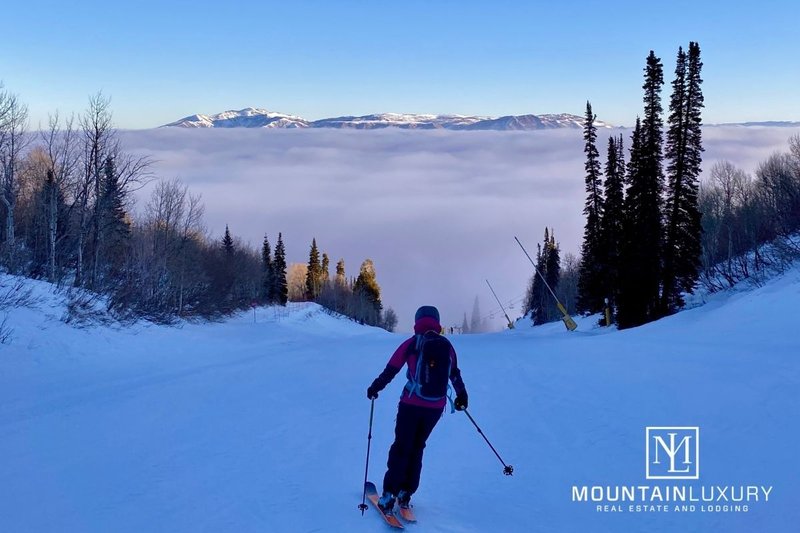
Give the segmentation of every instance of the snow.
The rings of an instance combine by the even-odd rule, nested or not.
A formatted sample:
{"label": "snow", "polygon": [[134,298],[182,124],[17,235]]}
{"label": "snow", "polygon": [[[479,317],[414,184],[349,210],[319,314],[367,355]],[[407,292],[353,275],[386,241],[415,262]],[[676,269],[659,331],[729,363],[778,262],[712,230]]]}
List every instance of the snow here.
{"label": "snow", "polygon": [[[369,408],[364,391],[406,334],[391,334],[327,314],[314,304],[293,304],[286,308],[260,308],[214,323],[184,323],[175,328],[144,323],[76,328],[59,321],[65,300],[46,283],[27,281],[38,301],[33,307],[9,310],[12,344],[0,345],[0,469],[4,488],[0,503],[0,531],[73,532],[210,531],[263,532],[369,532],[386,530],[373,510],[359,514]],[[800,300],[800,267],[756,288],[711,295],[706,304],[630,331],[596,328],[596,317],[580,319],[578,332],[567,333],[561,323],[490,334],[452,337],[470,396],[470,413],[515,473],[510,478],[463,413],[445,414],[427,444],[421,487],[414,500],[419,523],[407,528],[419,532],[790,531],[800,519],[796,442],[800,434],[800,345],[794,316]],[[572,486],[669,485],[677,483],[693,486],[762,485],[773,488],[768,502],[757,502],[741,513],[597,512],[593,502],[572,502]],[[702,467],[699,481],[669,483],[644,479],[645,426],[700,426]],[[376,400],[370,478],[380,486],[402,382],[401,375]]]}

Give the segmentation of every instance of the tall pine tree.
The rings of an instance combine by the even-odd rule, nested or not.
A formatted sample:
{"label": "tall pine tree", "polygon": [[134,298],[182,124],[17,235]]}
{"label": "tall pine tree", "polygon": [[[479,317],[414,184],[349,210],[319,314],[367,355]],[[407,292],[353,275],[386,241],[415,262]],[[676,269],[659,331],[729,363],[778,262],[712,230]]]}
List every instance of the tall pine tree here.
{"label": "tall pine tree", "polygon": [[665,215],[666,221],[661,306],[661,314],[671,314],[683,306],[682,292],[691,292],[699,275],[701,247],[701,218],[698,206],[698,192],[702,158],[701,115],[703,104],[700,52],[699,45],[690,41],[688,55],[679,47],[669,114],[666,148],[668,185]]}
{"label": "tall pine tree", "polygon": [[[534,325],[539,325],[546,322],[546,289],[541,276],[546,273],[547,246],[543,247],[541,244],[537,244],[536,269],[539,272],[534,272],[530,283],[530,308],[532,312],[532,321]],[[545,241],[547,241],[547,235],[548,231],[546,227],[545,232]]]}
{"label": "tall pine tree", "polygon": [[213,283],[215,286],[214,292],[222,303],[223,309],[230,311],[233,303],[236,273],[235,262],[235,245],[227,224],[221,244],[221,265],[219,269],[215,274],[215,279]]}
{"label": "tall pine tree", "polygon": [[356,319],[364,323],[371,325],[380,325],[382,306],[380,295],[380,288],[378,284],[373,261],[367,258],[361,265],[359,274],[353,286],[353,294],[357,302]]}
{"label": "tall pine tree", "polygon": [[320,283],[322,270],[319,253],[315,239],[312,239],[312,243],[309,254],[309,260],[306,275],[305,297],[307,301],[312,301],[316,300],[320,293],[321,287]]}
{"label": "tall pine tree", "polygon": [[344,260],[340,259],[337,263],[336,268],[336,275],[335,282],[337,286],[343,287],[347,287],[347,280],[345,272],[345,267]]}
{"label": "tall pine tree", "polygon": [[273,293],[276,303],[285,306],[288,300],[287,267],[285,255],[285,247],[282,239],[282,235],[280,232],[275,249],[273,264]]}
{"label": "tall pine tree", "polygon": [[273,285],[273,263],[271,255],[271,249],[267,235],[265,234],[262,246],[262,283],[261,296],[265,304],[274,303],[275,299]]}
{"label": "tall pine tree", "polygon": [[325,286],[329,283],[330,279],[329,269],[330,267],[330,261],[329,257],[327,253],[323,253],[322,256],[321,271],[320,278],[321,282],[321,286]]}
{"label": "tall pine tree", "polygon": [[471,316],[470,325],[470,333],[478,333],[482,332],[483,328],[482,319],[480,310],[479,299],[477,295],[476,295]]}
{"label": "tall pine tree", "polygon": [[227,258],[232,258],[234,254],[234,243],[231,235],[229,229],[228,225],[226,225],[224,236],[222,240],[222,248],[224,253]]}
{"label": "tall pine tree", "polygon": [[102,237],[98,241],[98,246],[103,243],[102,253],[98,255],[104,265],[103,272],[108,278],[107,282],[115,284],[121,274],[124,258],[126,257],[131,235],[130,224],[125,208],[124,192],[120,184],[120,177],[113,158],[107,156],[104,167],[100,203],[102,207],[98,211],[101,221],[99,228]]}
{"label": "tall pine tree", "polygon": [[[560,282],[561,272],[560,254],[559,247],[554,236],[554,231],[551,227],[550,240],[546,244],[547,249],[545,267],[545,277],[548,285],[552,291],[556,292]],[[561,318],[561,314],[557,307],[556,301],[550,293],[550,290],[544,289],[547,291],[546,300],[546,321],[550,322]]]}
{"label": "tall pine tree", "polygon": [[618,323],[621,328],[636,326],[657,318],[659,314],[663,231],[662,222],[662,199],[664,180],[662,165],[663,125],[661,98],[661,88],[663,84],[663,68],[660,60],[651,50],[645,67],[644,98],[644,118],[638,123],[634,136],[629,167],[629,185],[625,202],[624,240],[621,259],[623,273],[621,277],[618,312]]}
{"label": "tall pine tree", "polygon": [[[596,144],[596,128],[594,124],[596,117],[593,113],[591,104],[587,101],[584,128],[584,135],[586,160],[585,165],[585,190],[587,196],[583,212],[586,218],[581,254],[581,266],[580,270],[578,308],[579,312],[599,312],[603,307],[603,300],[607,292],[605,284],[606,259],[601,234],[601,221],[603,214],[603,204],[600,160]],[[545,240],[545,248],[549,247],[549,242]]]}
{"label": "tall pine tree", "polygon": [[[533,273],[530,280],[524,306],[525,315],[530,312],[533,324],[538,325],[548,322],[550,314],[556,309],[556,305],[546,287],[542,277],[549,282],[548,273],[548,265],[551,261],[551,247],[555,242],[551,237],[550,229],[545,227],[543,244],[537,244],[536,269]],[[555,260],[560,265],[560,261],[556,255]]]}
{"label": "tall pine tree", "polygon": [[624,155],[623,138],[621,134],[618,138],[609,137],[604,186],[604,211],[601,223],[601,237],[603,242],[604,260],[606,266],[604,284],[611,308],[615,310],[620,278],[620,259],[623,235],[624,205],[625,166]]}

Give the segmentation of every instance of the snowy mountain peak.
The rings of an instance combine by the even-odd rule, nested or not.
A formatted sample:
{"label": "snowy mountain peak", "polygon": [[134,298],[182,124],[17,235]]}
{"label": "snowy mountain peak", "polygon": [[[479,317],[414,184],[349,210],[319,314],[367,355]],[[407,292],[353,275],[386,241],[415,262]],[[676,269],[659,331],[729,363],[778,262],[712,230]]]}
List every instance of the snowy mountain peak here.
{"label": "snowy mountain peak", "polygon": [[164,127],[207,128],[215,127],[228,128],[242,127],[251,128],[263,127],[272,128],[291,128],[308,127],[308,121],[300,117],[258,108],[249,107],[241,110],[231,110],[212,115],[195,114],[166,125]]}
{"label": "snowy mountain peak", "polygon": [[[328,128],[351,129],[378,129],[392,127],[407,129],[493,130],[532,130],[583,127],[583,117],[569,114],[513,115],[498,117],[438,114],[383,113],[360,116],[342,116],[310,121],[298,116],[249,107],[244,109],[227,111],[213,115],[195,114],[165,125],[165,127],[206,128],[218,127],[227,128],[241,127],[250,128]],[[610,128],[614,126],[597,120],[596,126],[600,128]]]}

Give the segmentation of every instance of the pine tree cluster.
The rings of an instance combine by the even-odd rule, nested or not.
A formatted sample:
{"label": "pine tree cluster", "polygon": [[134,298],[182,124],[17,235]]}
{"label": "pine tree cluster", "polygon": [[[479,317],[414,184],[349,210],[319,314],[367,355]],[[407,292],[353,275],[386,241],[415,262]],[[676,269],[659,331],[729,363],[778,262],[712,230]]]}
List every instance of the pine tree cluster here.
{"label": "pine tree cluster", "polygon": [[537,245],[536,264],[536,270],[531,277],[523,306],[523,312],[526,316],[530,312],[534,326],[557,320],[561,318],[561,314],[557,307],[557,302],[550,290],[558,296],[561,277],[561,263],[559,246],[555,238],[553,229],[545,228],[543,242]]}
{"label": "pine tree cluster", "polygon": [[652,50],[646,60],[643,89],[644,113],[636,121],[627,166],[624,159],[622,136],[609,138],[604,181],[601,174],[596,145],[595,116],[588,101],[584,126],[586,184],[587,198],[584,209],[586,219],[580,268],[578,310],[585,313],[601,312],[608,302],[620,327],[636,326],[675,312],[684,305],[682,293],[692,293],[699,276],[702,231],[698,197],[699,179],[702,158],[701,115],[703,104],[700,51],[698,43],[691,42],[687,53],[679,47],[669,109],[665,143],[661,90],[664,83],[663,65]]}
{"label": "pine tree cluster", "polygon": [[312,239],[309,254],[309,260],[305,269],[304,300],[313,301],[332,311],[348,317],[360,323],[384,328],[392,332],[397,324],[398,319],[393,309],[389,308],[384,313],[381,298],[381,290],[378,283],[374,264],[371,259],[363,260],[357,277],[348,279],[345,273],[344,259],[340,259],[336,266],[336,274],[333,280],[330,279],[329,269],[330,263],[328,254],[323,252],[321,258],[316,239]]}
{"label": "pine tree cluster", "polygon": [[286,305],[288,298],[287,269],[285,254],[285,249],[282,237],[282,233],[279,233],[275,249],[274,256],[271,253],[271,248],[266,234],[262,245],[261,263],[262,267],[261,302],[267,305]]}

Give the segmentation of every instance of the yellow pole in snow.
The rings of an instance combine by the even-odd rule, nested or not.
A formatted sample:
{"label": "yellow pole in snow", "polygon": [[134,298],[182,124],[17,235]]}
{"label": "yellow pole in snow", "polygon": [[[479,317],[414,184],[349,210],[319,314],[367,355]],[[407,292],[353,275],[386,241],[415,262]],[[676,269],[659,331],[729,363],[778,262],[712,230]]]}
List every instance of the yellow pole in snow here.
{"label": "yellow pole in snow", "polygon": [[538,274],[550,293],[556,301],[557,307],[562,314],[562,320],[569,331],[574,331],[578,326],[558,299],[554,292],[547,282],[542,274],[538,270],[534,262],[518,238],[515,235],[515,239],[533,266],[536,273]]}

